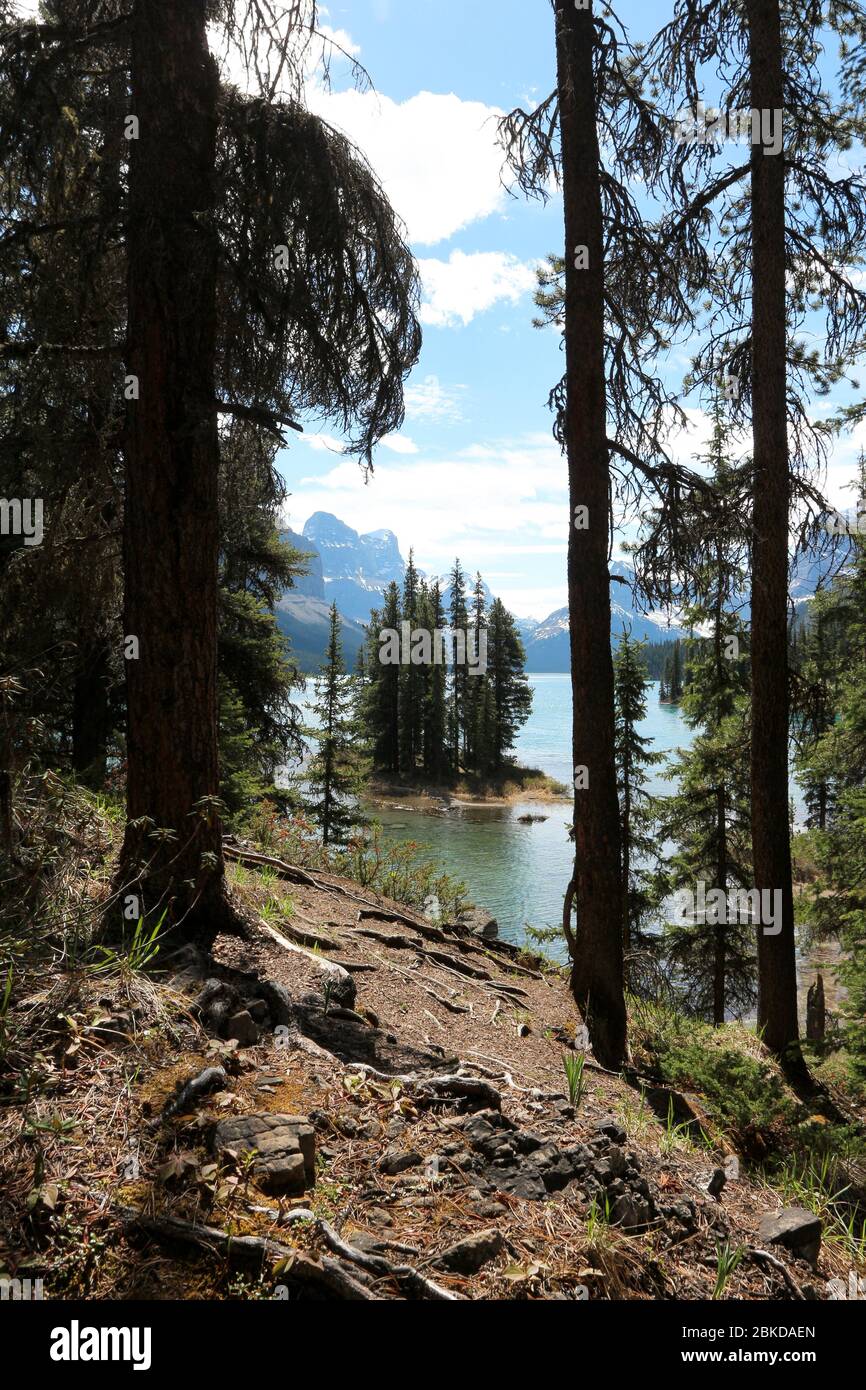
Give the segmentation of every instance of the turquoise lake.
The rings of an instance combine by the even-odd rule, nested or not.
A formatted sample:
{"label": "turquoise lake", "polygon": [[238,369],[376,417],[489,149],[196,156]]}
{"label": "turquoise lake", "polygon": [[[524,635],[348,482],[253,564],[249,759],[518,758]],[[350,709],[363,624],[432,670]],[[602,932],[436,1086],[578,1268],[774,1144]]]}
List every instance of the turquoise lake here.
{"label": "turquoise lake", "polygon": [[[509,806],[468,806],[441,816],[377,808],[375,814],[388,838],[416,841],[426,846],[427,855],[466,884],[470,898],[496,916],[503,938],[523,941],[525,924],[540,927],[559,923],[563,899],[570,878],[574,852],[567,833],[570,804],[522,802]],[[514,751],[520,764],[540,769],[569,786],[571,779],[571,678],[565,674],[542,674],[529,677],[534,691],[533,710]],[[653,739],[656,750],[666,751],[689,744],[690,734],[678,709],[658,703],[658,686],[654,685],[649,696],[647,717],[640,732]],[[664,769],[656,769],[650,784],[654,791],[665,790]],[[523,825],[518,817],[529,813],[546,817],[545,821]]]}
{"label": "turquoise lake", "polygon": [[[387,839],[418,843],[420,856],[434,860],[440,868],[465,884],[469,898],[497,918],[501,936],[516,943],[525,940],[524,926],[542,927],[558,925],[573,863],[573,850],[567,831],[571,808],[569,803],[523,801],[507,806],[465,806],[437,815],[410,809],[375,806],[371,812]],[[571,783],[571,678],[565,674],[539,674],[528,677],[533,689],[533,709],[514,750],[519,764],[541,770],[565,784]],[[678,707],[659,704],[657,682],[648,689],[647,716],[641,726],[641,735],[652,740],[654,751],[669,752],[689,745],[692,736]],[[654,793],[663,793],[670,788],[663,765],[652,770],[647,784]],[[803,815],[803,803],[799,790],[793,782],[791,790],[798,821]],[[306,698],[299,702],[306,720],[311,691],[308,683]],[[520,817],[529,814],[545,818],[530,824],[521,823]]]}

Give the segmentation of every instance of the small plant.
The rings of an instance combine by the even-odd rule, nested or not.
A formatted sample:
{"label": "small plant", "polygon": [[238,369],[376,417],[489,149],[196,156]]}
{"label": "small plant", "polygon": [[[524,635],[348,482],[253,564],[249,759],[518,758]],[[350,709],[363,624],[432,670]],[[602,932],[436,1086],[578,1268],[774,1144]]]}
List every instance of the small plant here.
{"label": "small plant", "polygon": [[10,963],[7,972],[5,982],[0,1000],[0,1057],[5,1052],[7,1039],[7,1018],[11,999],[13,979],[13,967]]}
{"label": "small plant", "polygon": [[714,1301],[722,1298],[726,1287],[730,1279],[742,1261],[745,1251],[743,1247],[732,1249],[729,1243],[725,1242],[717,1242],[717,1265],[716,1282],[712,1297]]}
{"label": "small plant", "polygon": [[662,1152],[669,1153],[678,1148],[691,1148],[693,1144],[689,1122],[676,1123],[674,1113],[673,1099],[669,1098],[665,1131],[661,1143]]}
{"label": "small plant", "polygon": [[140,918],[136,923],[128,949],[115,950],[114,948],[102,946],[95,948],[102,959],[90,964],[88,968],[93,974],[116,973],[126,976],[143,972],[159,953],[162,927],[167,915],[167,908],[153,925],[148,928],[146,917]]}
{"label": "small plant", "polygon": [[576,1109],[580,1104],[583,1094],[584,1086],[585,1054],[572,1051],[563,1051],[563,1064],[566,1075],[569,1099],[571,1106]]}

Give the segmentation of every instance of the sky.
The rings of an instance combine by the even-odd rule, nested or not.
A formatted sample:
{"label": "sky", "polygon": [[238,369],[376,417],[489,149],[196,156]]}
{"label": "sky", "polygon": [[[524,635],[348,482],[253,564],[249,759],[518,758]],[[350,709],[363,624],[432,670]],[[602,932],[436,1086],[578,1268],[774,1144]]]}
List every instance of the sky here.
{"label": "sky", "polygon": [[[364,150],[403,222],[422,276],[424,349],[406,387],[406,425],[378,448],[373,479],[366,484],[356,461],[341,454],[339,439],[314,422],[279,459],[291,495],[286,518],[297,531],[314,511],[330,511],[361,532],[385,527],[396,533],[404,556],[414,546],[417,564],[428,573],[443,574],[458,554],[467,569],[481,569],[489,585],[518,616],[542,619],[566,602],[567,498],[565,463],[552,437],[547,395],[563,372],[559,335],[532,327],[535,266],[563,243],[561,197],[542,205],[511,194],[503,184],[502,153],[496,142],[496,117],[515,106],[531,104],[551,91],[554,79],[553,20],[549,0],[349,0],[330,5],[322,20],[370,72],[375,92],[353,91],[347,65],[334,67],[330,94],[312,86],[309,103]],[[850,505],[849,484],[865,433],[837,445],[826,486],[834,506]],[[623,0],[617,10],[635,38],[647,35],[668,17],[671,7],[655,0]],[[670,441],[674,453],[686,462],[704,446],[710,431],[696,402],[689,409],[690,431]],[[689,351],[686,344],[671,370],[684,371]]]}
{"label": "sky", "polygon": [[[548,253],[563,249],[562,202],[557,194],[545,206],[510,194],[503,182],[503,156],[496,140],[497,117],[517,105],[531,105],[554,87],[553,14],[547,0],[332,0],[320,10],[321,27],[368,69],[375,90],[355,91],[348,63],[334,59],[330,92],[314,78],[309,83],[308,103],[366,153],[404,225],[423,280],[423,351],[406,387],[406,421],[400,433],[381,442],[369,483],[326,422],[309,420],[278,459],[290,493],[285,520],[297,532],[315,511],[330,511],[361,532],[386,528],[395,532],[404,556],[414,547],[416,562],[427,574],[444,574],[458,554],[468,571],[481,570],[492,590],[519,616],[541,619],[565,604],[568,513],[565,462],[552,436],[546,397],[564,370],[559,334],[533,328],[535,269]],[[866,426],[836,446],[826,490],[835,506],[851,505],[850,484]],[[634,38],[648,37],[671,16],[667,0],[620,0],[616,10]],[[672,453],[686,462],[702,449],[710,433],[704,413],[691,401],[688,432],[671,440]],[[669,379],[679,381],[689,362],[685,343],[670,362]],[[228,55],[226,71],[239,81],[238,65]],[[35,9],[35,0],[20,0],[23,10]]]}

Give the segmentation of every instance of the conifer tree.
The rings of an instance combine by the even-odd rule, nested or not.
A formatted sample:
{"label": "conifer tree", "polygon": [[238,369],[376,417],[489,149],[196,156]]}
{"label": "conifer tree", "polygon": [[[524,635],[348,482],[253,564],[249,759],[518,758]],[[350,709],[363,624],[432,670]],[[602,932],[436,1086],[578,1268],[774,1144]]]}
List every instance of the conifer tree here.
{"label": "conifer tree", "polygon": [[[113,284],[124,286],[108,317],[98,299],[82,293],[78,321],[68,337],[44,336],[44,325],[16,312],[7,321],[2,361],[40,360],[85,373],[92,364],[111,364],[115,395],[125,392],[126,426],[114,445],[123,462],[127,826],[116,883],[138,889],[146,910],[165,897],[186,931],[236,918],[225,891],[219,794],[217,645],[219,415],[244,419],[274,439],[308,409],[339,418],[351,446],[368,465],[377,440],[403,423],[402,382],[420,347],[415,269],[392,211],[369,167],[344,138],[304,108],[300,91],[316,17],[315,0],[300,0],[278,20],[266,6],[215,6],[204,0],[168,5],[159,0],[53,0],[42,22],[20,22],[5,4],[0,13],[0,155],[14,182],[12,236],[0,238],[3,275],[20,276],[22,251],[32,262],[34,284],[42,279],[46,245],[87,239],[84,287],[103,271],[106,244],[114,256]],[[221,85],[208,45],[208,23],[216,23],[249,60],[262,91],[255,97]],[[113,161],[103,157],[116,138],[125,147],[112,193],[100,211],[91,193]]]}
{"label": "conifer tree", "polygon": [[646,786],[649,770],[663,760],[661,754],[651,751],[652,740],[639,733],[639,726],[646,717],[649,679],[643,656],[646,643],[634,643],[628,631],[624,631],[614,657],[614,678],[616,759],[622,845],[622,929],[627,981],[633,985],[635,974],[630,954],[641,949],[643,924],[656,905],[652,890],[649,866],[657,856],[657,841],[653,831],[653,816],[651,798]]}
{"label": "conifer tree", "polygon": [[[452,659],[449,719],[451,746],[451,758],[454,775],[458,776],[465,759],[468,706],[468,670],[465,664]],[[456,653],[456,634],[461,632],[466,636],[469,620],[467,603],[465,574],[457,558],[449,577],[450,598],[449,603],[449,617],[452,636],[452,654]]]}
{"label": "conifer tree", "polygon": [[[488,747],[486,757],[487,771],[500,772],[513,748],[520,730],[529,717],[532,707],[532,690],[525,672],[525,652],[513,618],[500,599],[495,599],[489,613],[487,639],[487,671],[483,677],[471,677],[481,688],[482,714],[479,721],[480,730],[487,731]],[[489,691],[489,703],[485,698]]]}
{"label": "conifer tree", "polygon": [[[847,173],[839,156],[849,147],[855,126],[848,103],[834,99],[825,82],[827,25],[864,32],[866,12],[856,0],[842,5],[794,5],[782,0],[747,0],[738,6],[677,0],[673,19],[651,45],[646,65],[657,97],[676,121],[686,103],[694,111],[708,77],[720,82],[718,110],[745,113],[752,147],[717,166],[718,145],[713,138],[683,139],[675,154],[674,182],[679,192],[674,222],[691,240],[691,253],[682,260],[683,290],[708,302],[712,327],[694,361],[690,382],[715,396],[722,380],[732,420],[751,428],[755,451],[741,506],[751,520],[751,814],[755,887],[783,895],[782,930],[776,935],[758,931],[759,1023],[768,1046],[805,1081],[799,1047],[794,916],[788,801],[789,674],[788,661],[788,543],[793,529],[801,543],[813,536],[827,509],[814,480],[824,459],[827,433],[814,425],[809,397],[838,381],[861,350],[866,322],[866,295],[853,274],[866,245],[866,190],[860,173]],[[710,266],[704,239],[709,229],[723,238],[724,253]],[[816,316],[823,316],[824,343],[814,347]],[[802,333],[808,315],[810,342]]]}
{"label": "conifer tree", "polygon": [[444,643],[436,635],[445,633],[446,621],[442,605],[440,584],[437,579],[426,592],[425,625],[433,636],[433,661],[428,674],[423,717],[423,760],[425,777],[434,785],[440,785],[448,775],[450,750],[448,736],[447,677]]}
{"label": "conifer tree", "polygon": [[366,673],[366,681],[360,698],[364,725],[369,740],[374,769],[388,776],[397,777],[400,771],[400,698],[401,668],[398,662],[387,659],[393,635],[399,641],[402,617],[400,590],[393,580],[385,591],[382,611],[373,611],[368,631]]}
{"label": "conifer tree", "polygon": [[341,621],[335,602],[331,608],[328,646],[312,706],[317,721],[314,733],[317,750],[306,771],[306,809],[321,831],[323,846],[345,844],[362,820],[358,805],[361,777],[357,750],[358,734],[354,719],[354,691],[352,678],[346,674],[342,656]]}
{"label": "conifer tree", "polygon": [[414,551],[410,551],[404,579],[402,599],[402,624],[409,627],[409,661],[400,667],[400,768],[402,775],[411,780],[416,776],[423,749],[423,725],[425,697],[429,666],[425,659],[426,651],[425,631],[422,620],[424,605],[423,584],[414,561]]}

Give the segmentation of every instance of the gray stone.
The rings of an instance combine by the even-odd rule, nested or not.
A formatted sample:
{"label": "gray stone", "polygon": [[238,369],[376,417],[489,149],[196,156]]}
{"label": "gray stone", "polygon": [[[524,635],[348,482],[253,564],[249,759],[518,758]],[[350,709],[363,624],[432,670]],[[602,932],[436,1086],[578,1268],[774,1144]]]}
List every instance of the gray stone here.
{"label": "gray stone", "polygon": [[605,1116],[594,1127],[597,1135],[604,1136],[608,1138],[618,1145],[624,1145],[627,1140],[627,1133],[621,1124],[614,1118],[610,1116]]}
{"label": "gray stone", "polygon": [[652,1218],[652,1212],[648,1203],[642,1198],[632,1193],[628,1193],[617,1197],[611,1209],[611,1225],[620,1226],[626,1230],[639,1228],[647,1224]]}
{"label": "gray stone", "polygon": [[214,1131],[213,1146],[216,1153],[240,1155],[255,1150],[252,1168],[254,1179],[264,1191],[271,1193],[289,1192],[298,1195],[315,1182],[315,1133],[307,1118],[282,1114],[263,1113],[227,1119],[218,1123]]}
{"label": "gray stone", "polygon": [[605,1161],[611,1173],[614,1178],[622,1178],[627,1171],[628,1167],[625,1151],[619,1145],[612,1145],[606,1157]]}
{"label": "gray stone", "polygon": [[226,1030],[226,1037],[237,1041],[241,1047],[253,1046],[259,1041],[260,1030],[250,1014],[247,1010],[241,1010],[229,1018]]}
{"label": "gray stone", "polygon": [[467,1274],[474,1274],[502,1252],[505,1242],[499,1231],[491,1228],[460,1240],[433,1260],[434,1267],[456,1273]]}
{"label": "gray stone", "polygon": [[759,1226],[759,1238],[763,1243],[780,1245],[811,1264],[816,1262],[820,1251],[822,1234],[822,1222],[820,1217],[803,1208],[791,1207],[774,1214],[764,1215]]}
{"label": "gray stone", "polygon": [[395,1176],[409,1169],[419,1166],[423,1161],[422,1155],[414,1150],[404,1150],[390,1149],[381,1158],[378,1166],[383,1173],[389,1176]]}
{"label": "gray stone", "polygon": [[460,920],[462,926],[476,936],[487,940],[495,939],[498,935],[498,921],[482,908],[474,907],[471,911],[464,913]]}

